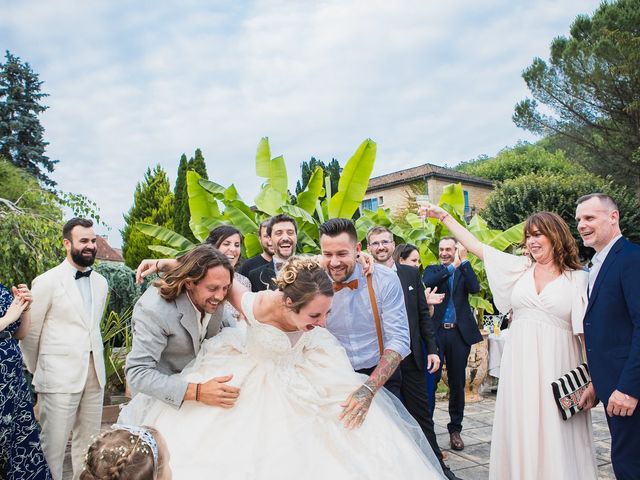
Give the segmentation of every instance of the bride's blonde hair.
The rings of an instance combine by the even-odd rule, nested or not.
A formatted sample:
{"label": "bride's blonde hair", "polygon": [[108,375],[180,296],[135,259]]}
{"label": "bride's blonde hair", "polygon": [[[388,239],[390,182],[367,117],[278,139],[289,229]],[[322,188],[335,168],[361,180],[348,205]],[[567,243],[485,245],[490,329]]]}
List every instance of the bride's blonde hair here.
{"label": "bride's blonde hair", "polygon": [[317,295],[321,294],[329,297],[333,296],[333,285],[331,280],[327,274],[313,257],[298,256],[294,256],[289,258],[280,270],[275,280],[278,290],[282,291],[284,295],[284,299],[289,298],[292,303],[289,307],[296,313]]}

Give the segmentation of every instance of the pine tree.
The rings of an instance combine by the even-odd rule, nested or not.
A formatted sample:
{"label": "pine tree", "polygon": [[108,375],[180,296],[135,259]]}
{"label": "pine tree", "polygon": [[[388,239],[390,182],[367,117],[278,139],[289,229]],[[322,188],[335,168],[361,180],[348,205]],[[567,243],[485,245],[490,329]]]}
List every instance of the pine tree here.
{"label": "pine tree", "polygon": [[135,224],[139,222],[149,223],[165,227],[174,230],[174,198],[167,175],[159,164],[153,170],[147,169],[143,181],[138,183],[134,195],[134,202],[128,214],[124,215],[125,227],[121,231],[123,242],[123,255],[127,266],[134,269],[145,258],[160,258],[163,256],[148,249],[148,245],[162,243],[144,234],[135,228]]}
{"label": "pine tree", "polygon": [[45,154],[45,150],[48,143],[43,140],[44,129],[39,120],[39,115],[49,108],[41,103],[42,99],[48,95],[40,91],[42,83],[27,62],[23,64],[19,58],[6,51],[6,62],[0,65],[0,155],[19,168],[30,173],[46,186],[53,187],[57,184],[48,177],[47,173],[53,172],[55,163],[59,160],[51,160]]}

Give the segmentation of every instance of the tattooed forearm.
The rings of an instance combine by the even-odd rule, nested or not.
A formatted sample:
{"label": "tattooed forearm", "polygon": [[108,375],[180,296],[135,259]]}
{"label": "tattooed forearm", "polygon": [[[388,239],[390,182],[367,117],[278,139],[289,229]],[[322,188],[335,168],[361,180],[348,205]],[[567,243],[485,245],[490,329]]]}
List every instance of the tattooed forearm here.
{"label": "tattooed forearm", "polygon": [[374,393],[382,387],[395,371],[399,365],[402,359],[399,353],[389,349],[385,349],[377,366],[365,383]]}

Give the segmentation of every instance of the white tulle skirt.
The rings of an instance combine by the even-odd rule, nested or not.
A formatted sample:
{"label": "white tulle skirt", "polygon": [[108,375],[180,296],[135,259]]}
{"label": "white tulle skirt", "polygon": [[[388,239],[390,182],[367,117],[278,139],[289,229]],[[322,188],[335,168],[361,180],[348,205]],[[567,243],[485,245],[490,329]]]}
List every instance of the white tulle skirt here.
{"label": "white tulle skirt", "polygon": [[119,423],[154,425],[165,437],[169,448],[174,479],[312,480],[347,479],[444,479],[438,462],[417,424],[395,397],[382,390],[376,396],[362,428],[348,431],[338,420],[342,403],[366,378],[352,370],[344,351],[333,337],[322,328],[308,333],[305,341],[293,348],[290,356],[271,356],[267,348],[261,352],[254,348],[247,350],[243,331],[227,328],[221,334],[205,342],[197,359],[180,374],[191,382],[202,382],[214,377],[233,374],[232,384],[241,388],[237,404],[230,410],[187,401],[178,409],[142,394],[137,395],[122,411]]}

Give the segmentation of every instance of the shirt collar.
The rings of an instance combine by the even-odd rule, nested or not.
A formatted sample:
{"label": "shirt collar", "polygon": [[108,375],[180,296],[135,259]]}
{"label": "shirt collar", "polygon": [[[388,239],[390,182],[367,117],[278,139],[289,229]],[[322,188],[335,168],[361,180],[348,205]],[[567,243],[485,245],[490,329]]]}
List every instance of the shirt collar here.
{"label": "shirt collar", "polygon": [[599,263],[603,262],[606,257],[613,246],[622,236],[622,234],[619,234],[610,241],[601,251],[596,253],[592,259],[592,264]]}
{"label": "shirt collar", "polygon": [[73,265],[71,263],[68,259],[65,258],[65,260],[63,264],[68,271],[69,274],[74,276],[74,279],[77,271],[80,271],[82,272],[93,269],[91,267],[87,267],[81,270],[79,270]]}
{"label": "shirt collar", "polygon": [[213,314],[205,313],[203,314],[195,305],[192,301],[188,292],[187,293],[187,297],[189,300],[196,314],[196,318],[200,321],[204,320],[211,317],[212,315]]}

